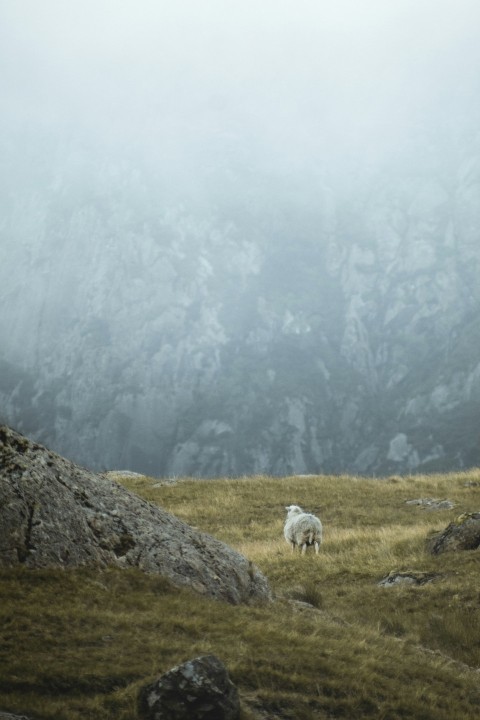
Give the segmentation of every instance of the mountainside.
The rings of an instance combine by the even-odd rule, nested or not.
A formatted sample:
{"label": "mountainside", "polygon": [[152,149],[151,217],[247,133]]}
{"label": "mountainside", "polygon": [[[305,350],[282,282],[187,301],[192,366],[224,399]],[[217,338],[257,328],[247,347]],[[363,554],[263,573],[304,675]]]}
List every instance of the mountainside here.
{"label": "mountainside", "polygon": [[375,474],[469,467],[480,463],[478,424],[480,419],[480,283],[480,137],[473,122],[445,125],[436,137],[419,129],[394,152],[367,160],[367,153],[338,168],[328,156],[323,166],[257,165],[235,138],[215,137],[214,151],[192,158],[180,177],[171,178],[157,156],[140,161],[132,146],[121,154],[84,137],[44,134],[39,150],[38,129],[11,129],[3,147],[0,289],[0,417],[5,421],[93,470],[124,467],[149,474],[214,476],[265,473],[357,472]]}

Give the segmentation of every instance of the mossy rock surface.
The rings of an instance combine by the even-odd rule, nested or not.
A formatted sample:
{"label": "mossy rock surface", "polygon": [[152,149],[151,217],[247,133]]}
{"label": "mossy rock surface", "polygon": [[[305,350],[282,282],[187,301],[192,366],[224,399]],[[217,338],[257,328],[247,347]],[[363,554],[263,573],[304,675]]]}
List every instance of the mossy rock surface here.
{"label": "mossy rock surface", "polygon": [[475,550],[480,547],[480,512],[473,512],[463,514],[450,523],[444,530],[433,539],[431,546],[431,551],[434,555],[449,551]]}

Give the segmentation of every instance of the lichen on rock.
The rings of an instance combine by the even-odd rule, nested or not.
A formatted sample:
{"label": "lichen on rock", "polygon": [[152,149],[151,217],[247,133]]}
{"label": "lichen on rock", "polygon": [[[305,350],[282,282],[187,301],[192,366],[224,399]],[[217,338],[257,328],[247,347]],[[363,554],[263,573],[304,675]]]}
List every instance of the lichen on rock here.
{"label": "lichen on rock", "polygon": [[175,585],[188,587],[204,595],[236,604],[270,599],[270,590],[266,578],[248,559],[225,544],[207,534],[196,530],[161,508],[142,499],[114,481],[80,467],[40,445],[30,441],[6,426],[0,427],[0,566],[23,565],[30,568],[57,566],[64,567],[85,565],[96,566],[136,567],[146,572],[162,574]]}
{"label": "lichen on rock", "polygon": [[480,547],[480,512],[471,512],[460,515],[441,532],[434,537],[430,542],[430,551],[435,555],[450,551],[475,550]]}
{"label": "lichen on rock", "polygon": [[418,586],[426,584],[435,578],[435,574],[427,572],[415,571],[391,571],[388,575],[378,582],[378,585],[384,587],[391,587],[401,585],[407,585]]}
{"label": "lichen on rock", "polygon": [[240,704],[237,690],[229,678],[227,670],[222,662],[214,654],[193,659],[175,667],[141,690],[139,697],[139,715],[146,720],[238,720],[240,716]]}

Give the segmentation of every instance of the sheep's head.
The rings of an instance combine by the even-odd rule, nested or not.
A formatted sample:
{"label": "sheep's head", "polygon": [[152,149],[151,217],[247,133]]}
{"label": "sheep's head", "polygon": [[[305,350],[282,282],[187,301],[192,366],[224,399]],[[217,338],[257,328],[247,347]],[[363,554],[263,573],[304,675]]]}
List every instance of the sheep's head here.
{"label": "sheep's head", "polygon": [[285,507],[289,516],[292,515],[303,513],[303,511],[299,506],[295,505],[291,505]]}

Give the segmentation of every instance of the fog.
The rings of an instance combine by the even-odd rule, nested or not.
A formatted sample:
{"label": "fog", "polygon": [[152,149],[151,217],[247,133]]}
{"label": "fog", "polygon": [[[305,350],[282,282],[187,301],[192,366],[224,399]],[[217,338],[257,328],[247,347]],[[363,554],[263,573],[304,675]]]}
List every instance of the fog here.
{"label": "fog", "polygon": [[480,287],[480,6],[476,0],[171,0],[0,0],[0,303],[0,418],[91,468],[122,467],[154,474],[214,475],[252,473],[366,472],[372,474],[458,468],[480,463],[480,445],[475,429],[480,421]]}
{"label": "fog", "polygon": [[391,0],[335,0],[272,0],[233,2],[223,0],[129,1],[88,0],[84,2],[2,0],[0,6],[1,88],[6,116],[15,122],[65,123],[73,130],[91,133],[104,142],[133,145],[144,153],[168,152],[171,164],[208,147],[221,153],[226,142],[261,161],[283,166],[320,163],[334,146],[336,155],[387,152],[421,124],[437,124],[456,112],[468,112],[472,103],[478,103],[480,47],[479,36],[480,8],[475,0]]}

